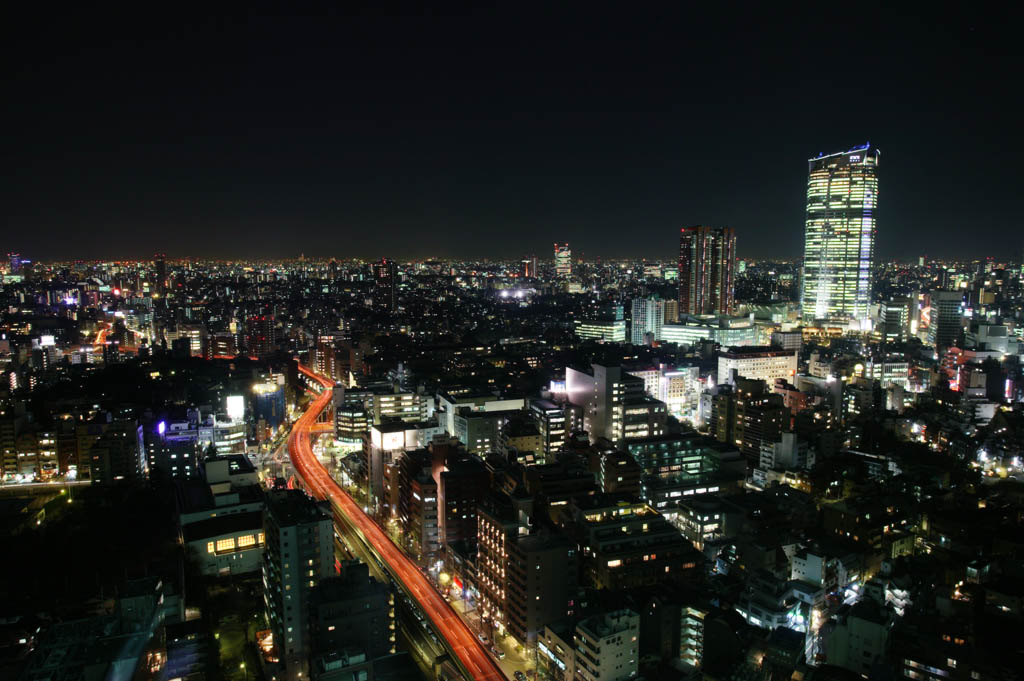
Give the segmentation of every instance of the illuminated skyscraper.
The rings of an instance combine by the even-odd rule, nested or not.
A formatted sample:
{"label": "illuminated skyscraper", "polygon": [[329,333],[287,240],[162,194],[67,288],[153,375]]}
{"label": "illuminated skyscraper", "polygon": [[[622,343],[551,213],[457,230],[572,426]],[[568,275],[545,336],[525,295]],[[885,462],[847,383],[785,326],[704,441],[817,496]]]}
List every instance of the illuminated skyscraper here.
{"label": "illuminated skyscraper", "polygon": [[873,263],[878,187],[877,174],[880,152],[867,144],[845,151],[809,159],[802,306],[803,319],[807,324],[819,319],[867,323],[871,298],[871,272]]}
{"label": "illuminated skyscraper", "polygon": [[376,305],[389,311],[394,311],[396,307],[396,263],[385,258],[373,265],[373,271],[376,284],[376,291],[374,295],[374,301]]}
{"label": "illuminated skyscraper", "polygon": [[554,252],[556,275],[560,278],[566,278],[570,276],[572,272],[571,251],[568,243],[560,245],[556,243],[554,246]]}
{"label": "illuminated skyscraper", "polygon": [[678,280],[679,284],[679,305],[678,314],[700,315],[705,314],[729,314],[732,310],[734,298],[734,283],[736,255],[736,238],[733,228],[718,228],[703,226],[681,228]]}

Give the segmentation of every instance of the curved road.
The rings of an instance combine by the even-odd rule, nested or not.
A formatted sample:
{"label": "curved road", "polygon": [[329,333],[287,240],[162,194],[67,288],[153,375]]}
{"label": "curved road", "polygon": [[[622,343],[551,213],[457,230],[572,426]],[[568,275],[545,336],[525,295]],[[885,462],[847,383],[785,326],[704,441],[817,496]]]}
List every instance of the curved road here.
{"label": "curved road", "polygon": [[310,435],[321,412],[329,405],[332,398],[334,383],[300,364],[299,371],[320,384],[325,389],[296,422],[288,439],[288,448],[294,469],[314,497],[331,500],[333,507],[376,553],[394,577],[400,581],[409,595],[415,599],[438,633],[442,636],[463,670],[475,681],[506,681],[506,677],[488,652],[468,627],[430,583],[420,570],[390,539],[386,534],[333,479],[312,451]]}

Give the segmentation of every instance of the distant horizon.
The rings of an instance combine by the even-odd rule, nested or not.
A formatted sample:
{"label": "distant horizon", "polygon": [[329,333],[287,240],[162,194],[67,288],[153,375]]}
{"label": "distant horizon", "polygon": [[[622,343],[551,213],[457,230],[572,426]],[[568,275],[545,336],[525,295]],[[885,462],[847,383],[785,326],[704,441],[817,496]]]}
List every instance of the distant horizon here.
{"label": "distant horizon", "polygon": [[[427,256],[421,257],[395,257],[389,254],[374,256],[342,256],[298,254],[283,256],[209,256],[167,255],[165,260],[170,263],[278,263],[308,262],[325,264],[335,261],[341,263],[361,262],[368,264],[385,257],[400,263],[449,262],[484,263],[514,263],[535,256],[539,262],[554,263],[554,258],[530,254],[519,256],[498,257],[494,256],[460,257]],[[997,259],[989,255],[956,258],[934,257],[923,254],[909,259],[876,258],[873,264],[898,264],[917,265],[919,257],[925,257],[925,263],[960,264],[985,261],[992,257],[994,264],[1012,265],[1024,263],[1024,252],[1017,256],[1006,259]],[[63,264],[141,263],[154,261],[154,256],[142,257],[74,258],[29,258],[27,254],[11,250],[32,262],[46,265]],[[603,262],[635,262],[640,261],[663,264],[678,262],[674,259],[639,256],[588,256],[583,260],[584,264],[594,263],[599,259]],[[751,263],[765,262],[784,264],[799,264],[803,258],[757,257],[739,255],[736,260]],[[578,258],[574,253],[573,262],[578,263]]]}

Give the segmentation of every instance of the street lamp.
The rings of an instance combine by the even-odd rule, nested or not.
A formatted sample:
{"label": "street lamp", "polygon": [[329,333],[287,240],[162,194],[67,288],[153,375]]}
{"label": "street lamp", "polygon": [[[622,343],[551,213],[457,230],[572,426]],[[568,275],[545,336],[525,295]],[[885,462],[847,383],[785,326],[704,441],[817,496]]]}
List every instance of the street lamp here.
{"label": "street lamp", "polygon": [[245,681],[247,681],[247,671],[246,666],[244,662],[240,663],[240,667],[243,671],[245,676]]}

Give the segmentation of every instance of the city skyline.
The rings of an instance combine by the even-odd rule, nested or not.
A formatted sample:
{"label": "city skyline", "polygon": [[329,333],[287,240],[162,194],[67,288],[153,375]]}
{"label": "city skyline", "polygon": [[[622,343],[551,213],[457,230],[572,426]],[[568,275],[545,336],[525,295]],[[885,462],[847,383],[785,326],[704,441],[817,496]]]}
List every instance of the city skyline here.
{"label": "city skyline", "polygon": [[971,5],[922,12],[835,4],[793,9],[764,4],[409,6],[252,3],[239,9],[136,4],[130,7],[16,5],[10,12],[0,285],[0,582],[0,679],[176,681],[697,681],[705,679],[756,681],[1023,681],[1024,565],[1024,230],[1018,215],[1022,54],[1009,11]]}

